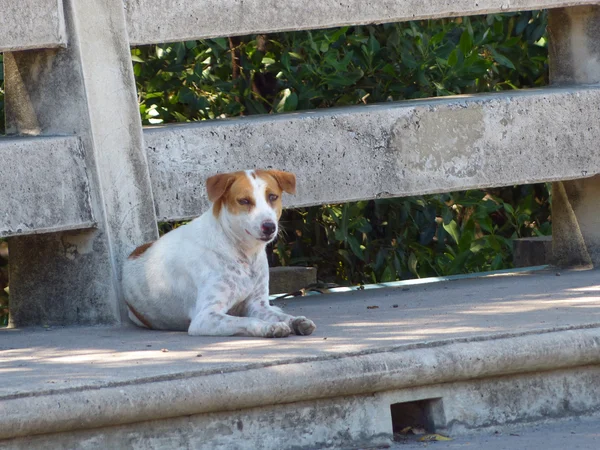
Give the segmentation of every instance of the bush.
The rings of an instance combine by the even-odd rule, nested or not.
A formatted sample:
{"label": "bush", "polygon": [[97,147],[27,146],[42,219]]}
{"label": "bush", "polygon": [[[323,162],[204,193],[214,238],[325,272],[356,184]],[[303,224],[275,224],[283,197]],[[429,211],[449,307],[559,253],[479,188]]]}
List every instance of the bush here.
{"label": "bush", "polygon": [[337,28],[328,30],[297,32],[189,42],[141,47],[132,51],[143,120],[147,123],[183,122],[261,113],[270,113],[466,93],[512,89],[547,84],[547,53],[545,37],[546,12],[524,12],[471,18]]}

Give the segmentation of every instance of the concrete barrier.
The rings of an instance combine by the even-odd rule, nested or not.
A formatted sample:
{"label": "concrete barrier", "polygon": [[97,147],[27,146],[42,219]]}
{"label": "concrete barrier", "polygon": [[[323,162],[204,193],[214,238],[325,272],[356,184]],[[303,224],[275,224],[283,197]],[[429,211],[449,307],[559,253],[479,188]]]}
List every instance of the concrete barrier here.
{"label": "concrete barrier", "polygon": [[[537,90],[447,98],[295,113],[274,116],[205,122],[194,124],[146,129],[144,135],[158,217],[162,220],[178,220],[194,216],[207,207],[203,181],[212,173],[256,166],[293,170],[299,178],[297,196],[284,196],[285,206],[294,207],[375,198],[415,195],[588,177],[600,173],[600,156],[594,131],[600,121],[600,89],[591,87]],[[576,129],[587,130],[574,134]]]}
{"label": "concrete barrier", "polygon": [[347,0],[331,2],[317,1],[287,0],[284,7],[278,0],[205,0],[201,2],[194,0],[124,0],[130,40],[134,46],[159,42],[179,41],[238,35],[336,27],[347,25],[371,24],[442,18],[526,10],[535,10],[585,5],[599,5],[599,0],[577,1],[551,0],[517,0],[502,2],[491,0],[472,1],[468,0],[436,0],[425,2],[418,0],[374,0],[367,2],[360,0]]}
{"label": "concrete barrier", "polygon": [[0,139],[0,203],[3,211],[0,215],[0,237],[69,230],[94,227],[96,223],[91,210],[90,190],[81,142],[75,137],[52,137],[48,138],[16,138]]}
{"label": "concrete barrier", "polygon": [[65,47],[67,43],[67,35],[64,22],[63,7],[63,0],[0,0],[0,51],[11,51],[46,48],[54,48]]}
{"label": "concrete barrier", "polygon": [[[107,0],[101,3],[93,0],[0,1],[0,50],[4,52],[7,131],[16,141],[0,141],[0,151],[16,149],[3,169],[0,196],[14,206],[0,214],[0,235],[10,236],[11,315],[14,325],[51,324],[118,323],[126,317],[119,287],[121,261],[134,247],[158,237],[156,221],[194,217],[205,208],[204,181],[213,172],[262,166],[293,170],[300,180],[297,197],[287,197],[287,207],[555,180],[553,198],[554,256],[564,265],[600,265],[600,231],[597,201],[600,189],[600,161],[597,152],[600,93],[599,1],[517,0],[509,2],[457,0],[445,1],[390,0],[325,2],[290,0],[284,6],[273,0],[176,0]],[[549,8],[551,82],[573,86],[566,88],[379,105],[142,130],[129,51],[130,45],[199,38],[479,14]],[[39,136],[34,151],[26,152],[25,136]],[[64,139],[65,147],[57,149],[55,139]]]}

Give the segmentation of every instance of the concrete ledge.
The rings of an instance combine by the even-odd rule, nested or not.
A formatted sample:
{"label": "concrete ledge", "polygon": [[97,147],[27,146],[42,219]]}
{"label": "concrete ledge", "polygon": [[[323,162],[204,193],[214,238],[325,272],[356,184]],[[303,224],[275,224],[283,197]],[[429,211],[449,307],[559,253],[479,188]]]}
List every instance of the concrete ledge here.
{"label": "concrete ledge", "polygon": [[30,49],[65,47],[67,42],[63,12],[63,0],[0,0],[0,52],[9,51],[18,51]]}
{"label": "concrete ledge", "polygon": [[276,0],[207,0],[200,2],[193,0],[125,0],[129,34],[132,45],[138,45],[162,42],[201,39],[215,37],[334,27],[349,25],[381,23],[463,16],[525,10],[534,10],[582,5],[597,5],[599,1],[521,0],[502,2],[491,0],[472,1],[468,0],[436,0],[429,2],[417,0],[377,0],[366,2],[359,0],[347,0],[334,2],[289,0],[283,5]]}
{"label": "concrete ledge", "polygon": [[135,382],[101,386],[90,386],[72,390],[52,390],[32,396],[3,396],[1,404],[3,420],[0,424],[0,439],[110,426],[203,413],[216,412],[383,391],[434,384],[486,378],[494,376],[563,369],[600,363],[600,328],[593,327],[541,333],[439,342],[328,358],[289,361],[284,364],[255,365],[241,370],[221,370],[215,373],[186,373],[178,375],[140,379]]}
{"label": "concrete ledge", "polygon": [[297,196],[284,196],[285,206],[291,207],[374,198],[415,195],[588,177],[600,172],[600,155],[597,150],[596,126],[600,121],[600,88],[583,87],[524,91],[383,104],[190,124],[145,129],[144,134],[158,220],[176,220],[194,217],[207,208],[203,181],[210,175],[218,172],[259,167],[273,167],[294,171],[299,180]]}
{"label": "concrete ledge", "polygon": [[528,267],[552,264],[553,262],[552,236],[544,236],[540,237],[535,237],[515,239],[513,241],[513,263],[515,267]]}
{"label": "concrete ledge", "polygon": [[16,138],[0,138],[0,202],[3,206],[0,215],[0,237],[79,229],[93,227],[95,223],[90,202],[88,178],[80,140],[75,137],[38,137],[32,138],[18,137]]}
{"label": "concrete ledge", "polygon": [[269,269],[269,290],[270,294],[283,294],[297,291],[317,282],[317,269],[314,267],[301,267],[289,266],[287,267],[274,267]]}

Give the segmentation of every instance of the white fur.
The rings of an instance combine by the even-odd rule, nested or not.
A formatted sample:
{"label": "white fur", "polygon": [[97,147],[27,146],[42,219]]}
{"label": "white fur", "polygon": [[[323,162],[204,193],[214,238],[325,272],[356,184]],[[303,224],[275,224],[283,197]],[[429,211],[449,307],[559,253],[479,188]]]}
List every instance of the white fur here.
{"label": "white fur", "polygon": [[266,182],[248,171],[246,175],[252,183],[255,206],[249,213],[231,214],[224,205],[217,218],[211,208],[197,219],[168,233],[154,243],[140,257],[128,259],[124,264],[122,285],[131,320],[139,326],[147,326],[135,316],[141,316],[144,322],[154,329],[173,330],[187,330],[190,335],[286,337],[293,332],[297,334],[311,334],[315,328],[314,323],[304,317],[293,317],[270,305],[268,299],[268,264],[265,251],[266,242],[261,239],[261,226],[267,220],[277,223],[277,214],[265,198]]}

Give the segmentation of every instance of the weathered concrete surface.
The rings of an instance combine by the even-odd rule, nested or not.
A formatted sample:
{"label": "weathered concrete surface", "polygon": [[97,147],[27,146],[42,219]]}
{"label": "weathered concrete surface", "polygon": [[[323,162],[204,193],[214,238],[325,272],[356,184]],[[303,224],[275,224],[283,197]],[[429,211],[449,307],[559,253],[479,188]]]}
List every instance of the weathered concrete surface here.
{"label": "weathered concrete surface", "polygon": [[0,52],[32,49],[64,47],[67,43],[63,13],[63,0],[0,0]]}
{"label": "weathered concrete surface", "polygon": [[515,267],[528,267],[552,264],[553,260],[552,243],[552,236],[545,236],[541,237],[521,238],[513,240],[513,263]]}
{"label": "weathered concrete surface", "polygon": [[[289,302],[283,308],[294,314],[304,314],[316,320],[318,328],[314,336],[273,340],[245,338],[191,338],[184,333],[156,332],[131,328],[106,328],[3,330],[1,334],[0,373],[4,374],[0,390],[0,438],[139,422],[297,402],[402,390],[391,397],[384,397],[384,404],[427,398],[447,397],[455,385],[464,387],[446,410],[447,425],[457,430],[509,422],[520,418],[539,419],[545,414],[563,415],[584,413],[600,405],[597,389],[600,373],[600,285],[598,271],[565,272],[558,276],[552,271],[472,279],[402,288],[355,292],[343,295],[317,296]],[[519,387],[527,385],[528,395],[544,391],[537,402],[518,395]],[[485,415],[468,405],[491,405]],[[522,380],[518,383],[501,380],[510,375]],[[503,410],[494,411],[491,407],[497,399]],[[555,375],[546,378],[544,371],[555,371]]]}
{"label": "weathered concrete surface", "polygon": [[355,396],[342,399],[328,399],[272,406],[220,413],[200,414],[168,420],[153,421],[121,426],[19,439],[12,441],[0,441],[0,446],[3,450],[14,449],[66,449],[97,450],[129,448],[143,450],[148,448],[166,450],[185,448],[209,450],[257,449],[266,450],[334,448],[371,448],[389,444],[391,436],[390,429],[389,407],[381,408],[380,402],[373,402],[371,398]]}
{"label": "weathered concrete surface", "polygon": [[569,84],[594,84],[600,82],[600,43],[599,39],[600,33],[600,7],[594,6],[581,6],[570,8],[562,8],[550,11],[548,27],[549,41],[550,73],[550,80],[552,84],[558,85]]}
{"label": "weathered concrete surface", "polygon": [[0,203],[2,207],[0,211],[0,237],[33,233],[88,228],[95,225],[90,202],[89,185],[81,143],[76,137],[54,137],[46,139],[38,138],[0,138]]}
{"label": "weathered concrete surface", "polygon": [[[1,448],[34,450],[38,448],[100,450],[109,448],[156,449],[192,448],[197,449],[263,449],[267,450],[333,448],[388,448],[392,438],[391,404],[431,399],[442,399],[442,412],[434,423],[436,430],[452,437],[457,441],[435,443],[435,448],[456,448],[452,443],[463,443],[458,448],[492,449],[498,448],[502,450],[540,448],[562,450],[566,448],[595,449],[596,445],[578,447],[574,445],[546,446],[546,440],[538,438],[532,445],[519,446],[522,440],[512,437],[506,446],[498,447],[484,445],[467,446],[462,436],[469,436],[469,441],[476,442],[493,433],[497,441],[501,431],[519,436],[525,428],[539,427],[551,423],[555,431],[558,424],[575,419],[598,418],[600,366],[590,366],[572,370],[508,376],[351,396],[347,396],[218,413],[198,414],[179,418],[151,421],[105,428],[30,437],[8,441],[0,441]],[[575,439],[572,427],[568,433],[574,442],[590,443],[600,441],[598,430],[594,428],[589,440]],[[422,443],[415,447],[403,443],[391,446],[396,449],[427,447]]]}
{"label": "weathered concrete surface", "polygon": [[272,167],[293,171],[298,177],[298,195],[283,197],[286,206],[301,206],[372,198],[413,195],[586,177],[600,172],[600,157],[596,132],[600,118],[600,88],[590,87],[577,89],[565,88],[458,97],[296,113],[282,115],[145,129],[144,133],[157,212],[159,220],[176,220],[196,216],[207,207],[204,184],[206,177],[217,172],[255,167]]}
{"label": "weathered concrete surface", "polygon": [[[587,266],[600,264],[600,208],[598,202],[600,191],[600,177],[581,180],[559,182],[553,183],[553,250],[555,263],[562,266]],[[550,82],[554,84],[592,84],[600,82],[600,7],[582,6],[581,7],[553,10],[549,15]],[[591,136],[597,128],[589,128],[588,132]],[[579,151],[579,147],[574,147],[575,152]],[[590,175],[598,172],[592,170]]]}
{"label": "weathered concrete surface", "polygon": [[140,243],[155,239],[158,235],[150,186],[126,30],[122,1],[64,0],[65,16],[70,45],[65,49],[6,53],[4,57],[5,77],[7,133],[25,135],[77,135],[81,141],[90,182],[91,203],[97,223],[97,230],[59,236],[51,235],[11,238],[10,243],[11,319],[15,325],[116,323],[120,320],[123,308],[119,301],[119,268],[124,257]]}
{"label": "weathered concrete surface", "polygon": [[292,267],[278,267],[270,268],[269,275],[269,290],[270,294],[281,294],[294,292],[307,287],[317,282],[317,269],[313,267]]}
{"label": "weathered concrete surface", "polygon": [[395,22],[527,10],[533,10],[580,5],[597,5],[599,1],[517,0],[502,2],[491,0],[472,1],[468,0],[437,0],[426,2],[419,0],[372,0],[368,2],[357,0],[346,0],[333,2],[289,0],[284,5],[276,0],[207,0],[200,2],[193,0],[124,0],[127,14],[129,36],[133,45],[208,38],[212,37],[334,27],[349,25]]}

